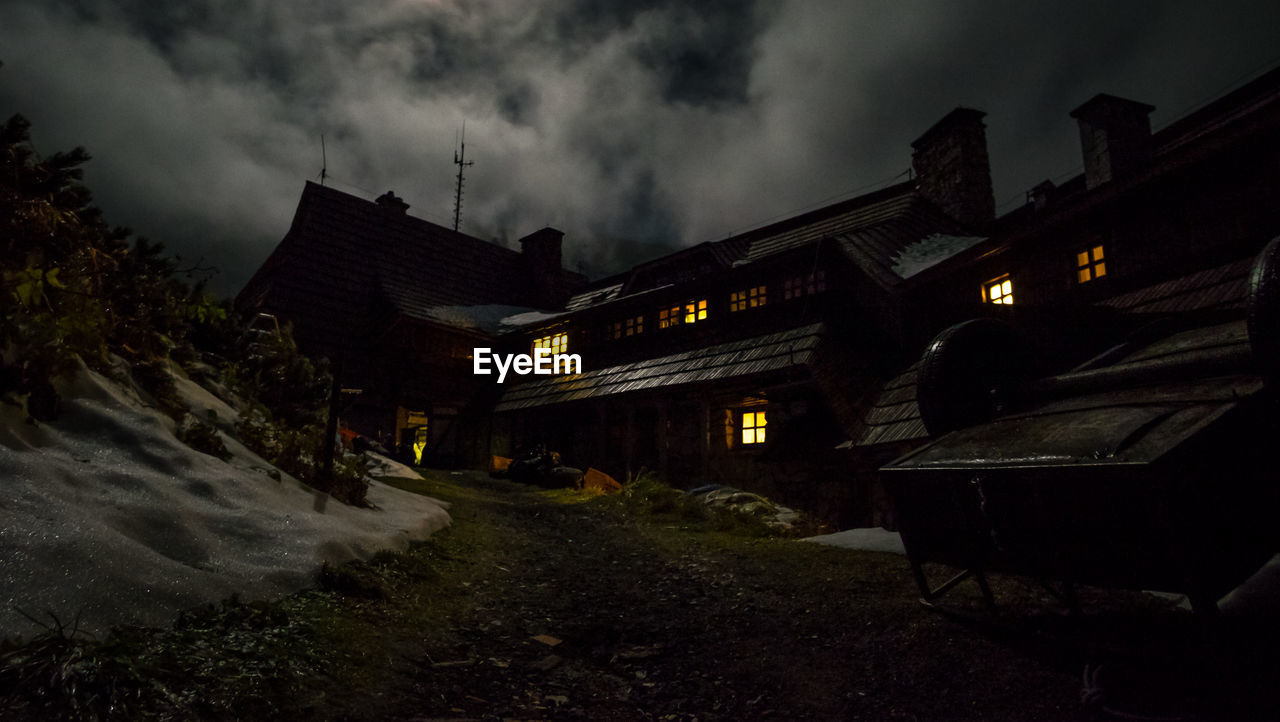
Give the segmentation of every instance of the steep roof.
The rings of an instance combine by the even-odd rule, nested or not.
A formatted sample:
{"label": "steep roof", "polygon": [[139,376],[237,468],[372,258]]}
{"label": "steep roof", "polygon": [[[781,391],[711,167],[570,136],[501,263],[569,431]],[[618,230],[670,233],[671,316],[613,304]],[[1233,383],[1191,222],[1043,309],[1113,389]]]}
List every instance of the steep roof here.
{"label": "steep roof", "polygon": [[[267,307],[292,315],[300,336],[329,347],[358,342],[369,329],[371,314],[379,309],[423,320],[441,323],[438,307],[500,304],[529,307],[532,294],[522,254],[334,189],[307,181],[289,232],[237,298],[241,305],[256,306],[264,301]],[[566,282],[581,281],[580,275],[562,271]]]}
{"label": "steep roof", "polygon": [[749,243],[744,260],[752,262],[805,245],[824,238],[889,221],[901,214],[911,202],[914,191],[912,183],[902,183],[885,189],[826,207],[768,226],[745,233],[741,237]]}
{"label": "steep roof", "polygon": [[566,310],[581,310],[667,285],[678,284],[703,277],[706,273],[731,269],[771,259],[779,255],[828,240],[876,282],[889,289],[921,271],[986,239],[969,233],[957,222],[917,192],[913,182],[908,181],[721,240],[701,244],[639,264],[624,276],[626,280],[586,290],[570,300]]}

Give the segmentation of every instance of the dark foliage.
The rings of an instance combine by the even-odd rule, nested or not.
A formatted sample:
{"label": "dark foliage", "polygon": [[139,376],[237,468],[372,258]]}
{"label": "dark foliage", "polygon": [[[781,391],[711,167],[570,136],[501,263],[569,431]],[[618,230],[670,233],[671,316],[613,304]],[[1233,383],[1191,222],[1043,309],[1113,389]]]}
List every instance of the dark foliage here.
{"label": "dark foliage", "polygon": [[[203,280],[188,288],[179,278],[178,259],[167,256],[162,245],[107,225],[81,180],[89,154],[82,148],[41,158],[32,147],[29,122],[16,115],[0,128],[0,272],[4,281],[0,301],[0,394],[24,407],[36,421],[54,421],[60,405],[53,381],[74,369],[80,360],[101,371],[113,368],[112,356],[127,362],[131,378],[154,399],[158,407],[181,423],[186,413],[174,389],[172,365],[219,374],[255,411],[247,415],[239,430],[248,446],[285,470],[351,504],[364,504],[367,481],[357,463],[338,463],[331,481],[320,482],[320,453],[331,377],[325,362],[316,363],[299,353],[288,329],[254,329],[232,313],[229,304],[203,293]],[[227,452],[216,431],[197,422],[180,426],[179,437],[195,449],[226,459]]]}

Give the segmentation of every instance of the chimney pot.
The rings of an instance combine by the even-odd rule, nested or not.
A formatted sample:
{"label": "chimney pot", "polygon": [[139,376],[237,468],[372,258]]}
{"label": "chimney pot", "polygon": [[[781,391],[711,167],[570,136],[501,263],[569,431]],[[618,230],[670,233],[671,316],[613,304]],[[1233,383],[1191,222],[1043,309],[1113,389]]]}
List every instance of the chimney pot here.
{"label": "chimney pot", "polygon": [[1027,192],[1027,199],[1036,211],[1042,211],[1048,206],[1051,196],[1056,188],[1055,184],[1050,180],[1044,180]]}
{"label": "chimney pot", "polygon": [[380,207],[390,212],[401,214],[405,214],[410,205],[395,195],[393,191],[390,190],[377,198],[375,202]]}

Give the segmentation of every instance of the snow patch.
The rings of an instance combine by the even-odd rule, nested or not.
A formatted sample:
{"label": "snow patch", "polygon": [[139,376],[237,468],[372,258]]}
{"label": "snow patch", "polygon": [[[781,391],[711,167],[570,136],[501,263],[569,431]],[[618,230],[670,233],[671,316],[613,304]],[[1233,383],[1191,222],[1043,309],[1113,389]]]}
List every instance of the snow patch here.
{"label": "snow patch", "polygon": [[801,540],[844,548],[897,554],[905,556],[905,550],[899,533],[878,528],[860,528],[805,538]]}
{"label": "snow patch", "polygon": [[900,278],[907,279],[987,239],[976,236],[964,237],[941,234],[932,234],[909,245],[893,258],[892,269]]}
{"label": "snow patch", "polygon": [[526,307],[497,304],[488,305],[447,305],[428,307],[424,313],[427,318],[455,328],[479,330],[493,335],[509,329],[507,327],[520,324],[509,323],[507,319],[542,313]]}
{"label": "snow patch", "polygon": [[419,480],[424,480],[422,476],[412,468],[402,463],[385,456],[372,452],[365,452],[369,461],[367,467],[369,475],[375,478],[403,478]]}
{"label": "snow patch", "polygon": [[[411,540],[423,539],[450,522],[444,503],[373,481],[367,496],[374,509],[357,509],[329,500],[319,513],[316,493],[256,456],[231,436],[219,431],[234,457],[227,463],[189,448],[174,437],[175,422],[107,379],[83,368],[61,389],[64,411],[55,423],[31,425],[19,409],[0,404],[0,638],[37,630],[17,609],[46,620],[49,611],[66,623],[80,615],[81,628],[97,634],[117,624],[166,625],[183,609],[223,599],[236,592],[246,599],[273,597],[312,585],[321,564],[368,557],[383,549],[405,549]],[[220,429],[234,425],[236,411],[188,379],[176,378],[179,394],[202,420],[213,409]]]}
{"label": "snow patch", "polygon": [[561,313],[550,313],[538,311],[528,311],[503,318],[500,323],[504,326],[508,326],[517,327],[535,324],[554,319],[562,315]]}

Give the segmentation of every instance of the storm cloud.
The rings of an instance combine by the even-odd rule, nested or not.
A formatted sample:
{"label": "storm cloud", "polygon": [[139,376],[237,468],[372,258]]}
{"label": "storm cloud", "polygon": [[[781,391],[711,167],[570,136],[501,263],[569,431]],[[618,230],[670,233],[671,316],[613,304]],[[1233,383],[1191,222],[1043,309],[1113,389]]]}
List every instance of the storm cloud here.
{"label": "storm cloud", "polygon": [[0,114],[30,117],[38,148],[45,154],[83,144],[94,156],[85,177],[110,220],[222,269],[214,288],[234,294],[285,233],[304,180],[319,178],[323,133],[329,185],[370,198],[390,188],[411,204],[411,213],[447,225],[452,223],[456,144],[465,121],[468,161],[462,230],[506,244],[547,224],[565,230],[567,263],[598,276],[668,249],[714,239],[899,179],[910,165],[910,141],[958,104],[986,110],[997,206],[1008,211],[1040,180],[1070,176],[1080,168],[1077,134],[1067,112],[1100,91],[1154,103],[1157,128],[1275,64],[1280,5],[1273,2],[923,2],[778,0],[685,2],[373,0],[360,3],[199,0],[164,4],[116,0],[1,0]]}

